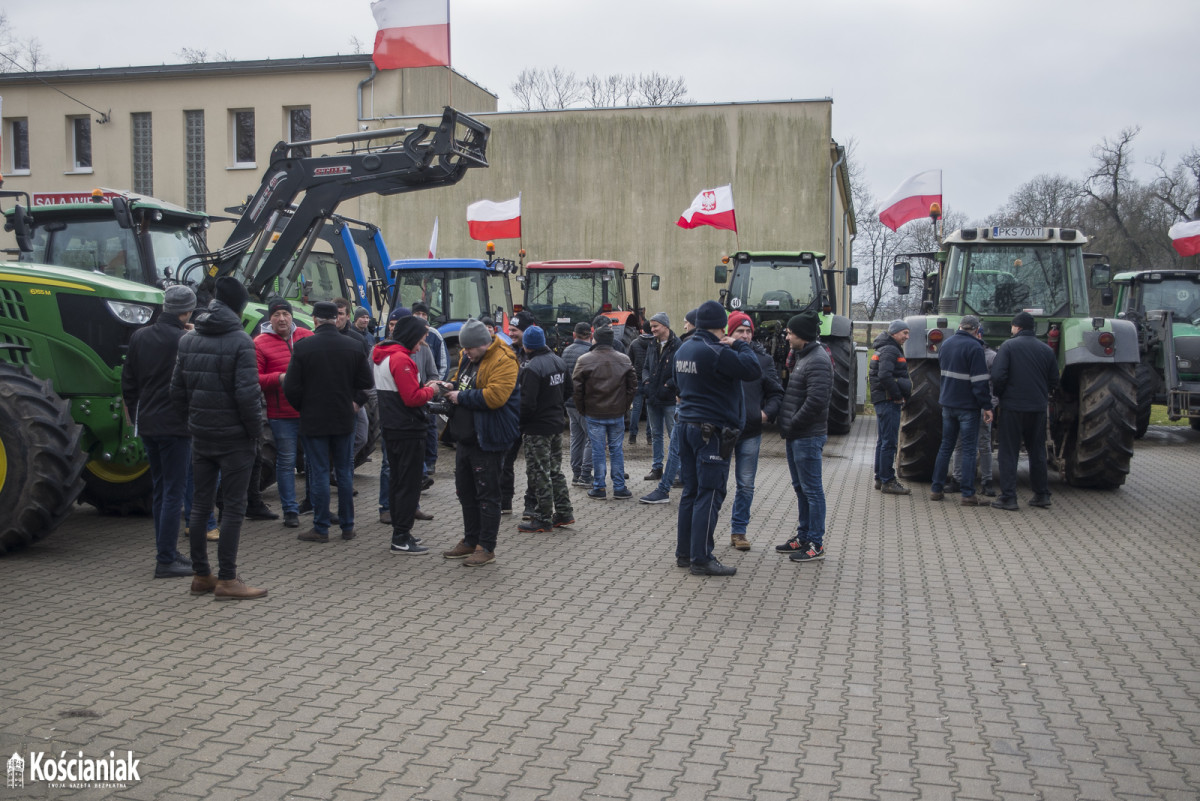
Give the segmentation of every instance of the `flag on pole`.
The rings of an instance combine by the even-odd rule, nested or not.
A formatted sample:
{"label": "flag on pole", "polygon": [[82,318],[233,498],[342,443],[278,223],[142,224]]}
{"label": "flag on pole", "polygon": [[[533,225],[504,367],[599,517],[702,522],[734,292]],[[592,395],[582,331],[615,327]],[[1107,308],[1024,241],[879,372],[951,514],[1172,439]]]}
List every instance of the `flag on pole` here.
{"label": "flag on pole", "polygon": [[438,231],[438,218],[436,215],[431,238],[428,254],[428,258],[432,259],[436,258]]}
{"label": "flag on pole", "polygon": [[1200,254],[1200,220],[1180,222],[1173,224],[1168,232],[1175,250],[1184,257]]}
{"label": "flag on pole", "polygon": [[517,198],[497,203],[485,199],[471,204],[467,208],[467,216],[470,237],[475,240],[484,241],[495,239],[521,238],[521,213],[520,208],[521,198],[519,194]]}
{"label": "flag on pole", "polygon": [[942,176],[940,168],[922,172],[907,179],[883,202],[879,218],[884,225],[894,231],[906,222],[928,216],[933,203],[942,204]]}
{"label": "flag on pole", "polygon": [[450,65],[449,0],[375,0],[370,6],[379,28],[374,43],[373,60],[378,69],[393,69]]}
{"label": "flag on pole", "polygon": [[705,224],[720,229],[737,232],[734,203],[730,184],[716,188],[703,190],[693,201],[690,207],[685,210],[677,222],[678,226],[687,229],[693,229]]}

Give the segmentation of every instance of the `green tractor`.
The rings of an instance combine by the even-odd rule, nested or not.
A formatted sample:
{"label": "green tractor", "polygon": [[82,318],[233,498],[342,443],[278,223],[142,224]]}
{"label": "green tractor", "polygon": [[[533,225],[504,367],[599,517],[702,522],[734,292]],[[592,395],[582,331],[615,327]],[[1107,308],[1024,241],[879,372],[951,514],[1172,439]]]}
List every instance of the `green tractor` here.
{"label": "green tractor", "polygon": [[[1036,319],[1036,335],[1057,354],[1061,379],[1048,411],[1048,461],[1071,486],[1114,489],[1125,483],[1133,451],[1137,397],[1135,370],[1138,363],[1137,331],[1129,321],[1089,316],[1089,289],[1107,285],[1111,271],[1105,263],[1085,267],[1087,237],[1070,227],[1000,227],[966,228],[948,235],[937,253],[909,254],[898,258],[922,257],[930,267],[923,274],[922,314],[906,318],[911,331],[904,352],[913,386],[912,395],[902,412],[897,472],[903,477],[920,481],[930,481],[941,440],[940,369],[938,358],[941,346],[957,329],[963,314],[980,317],[984,341],[996,348],[1011,336],[1011,318],[1025,310]],[[911,263],[901,260],[894,265],[894,283],[903,295],[912,281]]]}
{"label": "green tractor", "polygon": [[[1200,430],[1200,270],[1149,270],[1120,273],[1113,278],[1117,316],[1137,325],[1141,361],[1137,368],[1138,401],[1137,406],[1136,435],[1139,439],[1147,432],[1152,404],[1166,405],[1169,420],[1188,419],[1192,430]],[[1114,302],[1112,289],[1101,293],[1105,306]]]}
{"label": "green tractor", "polygon": [[[720,290],[721,301],[728,311],[740,311],[747,314],[754,323],[754,339],[761,343],[774,362],[785,385],[787,378],[786,360],[790,349],[786,337],[788,319],[805,310],[816,311],[821,319],[820,340],[830,351],[834,366],[834,381],[828,420],[829,434],[847,434],[856,415],[857,365],[850,318],[832,313],[837,304],[833,271],[822,269],[825,253],[804,252],[737,252],[715,267],[714,277],[717,284],[729,283],[729,287]],[[846,270],[846,284],[853,287],[857,282],[857,268]]]}

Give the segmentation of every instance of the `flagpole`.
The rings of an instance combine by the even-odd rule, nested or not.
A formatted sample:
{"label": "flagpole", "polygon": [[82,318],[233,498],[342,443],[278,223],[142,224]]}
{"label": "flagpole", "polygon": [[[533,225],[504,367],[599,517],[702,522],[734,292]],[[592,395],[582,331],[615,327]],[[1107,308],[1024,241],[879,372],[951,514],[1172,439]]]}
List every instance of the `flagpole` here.
{"label": "flagpole", "polygon": [[448,77],[448,105],[453,108],[453,75],[451,51],[450,16],[450,0],[446,0],[447,39],[447,47],[448,61],[451,61],[446,66]]}

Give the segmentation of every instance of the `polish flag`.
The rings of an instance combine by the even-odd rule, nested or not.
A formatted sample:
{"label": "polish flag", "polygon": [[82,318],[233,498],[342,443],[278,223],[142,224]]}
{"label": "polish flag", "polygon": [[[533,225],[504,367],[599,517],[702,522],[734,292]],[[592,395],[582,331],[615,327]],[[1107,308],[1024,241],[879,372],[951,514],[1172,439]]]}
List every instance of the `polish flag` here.
{"label": "polish flag", "polygon": [[433,227],[431,239],[427,258],[432,259],[436,258],[437,243],[438,235],[438,217],[435,216],[435,221]]}
{"label": "polish flag", "polygon": [[481,241],[521,237],[521,217],[520,204],[521,200],[520,195],[516,198],[498,203],[486,200],[478,201],[467,206],[467,216],[470,238]]}
{"label": "polish flag", "polygon": [[1174,223],[1168,232],[1174,247],[1181,256],[1186,257],[1200,254],[1200,220]]}
{"label": "polish flag", "polygon": [[678,226],[687,229],[693,229],[705,224],[720,229],[737,232],[734,203],[730,184],[716,188],[703,190],[693,201],[691,205],[681,216],[677,222]]}
{"label": "polish flag", "polygon": [[928,216],[932,203],[942,204],[942,178],[940,169],[924,171],[907,179],[884,201],[879,217],[883,224],[894,231],[906,222]]}
{"label": "polish flag", "polygon": [[394,69],[450,65],[449,0],[375,0],[370,6],[379,28],[374,43],[373,60],[378,69]]}

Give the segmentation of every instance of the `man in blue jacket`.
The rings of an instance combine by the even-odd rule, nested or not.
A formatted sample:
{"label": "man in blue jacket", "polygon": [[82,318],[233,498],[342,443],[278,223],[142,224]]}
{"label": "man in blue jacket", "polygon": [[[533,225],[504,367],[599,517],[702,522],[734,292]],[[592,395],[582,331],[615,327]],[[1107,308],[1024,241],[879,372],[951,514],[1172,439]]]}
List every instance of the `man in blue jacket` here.
{"label": "man in blue jacket", "polygon": [[745,423],[745,409],[742,382],[758,380],[762,374],[759,361],[749,343],[726,335],[727,315],[720,303],[709,300],[697,309],[695,334],[675,352],[674,373],[680,397],[676,430],[680,445],[680,460],[683,489],[677,520],[677,566],[688,567],[693,575],[733,576],[737,568],[724,566],[713,557],[715,527],[726,492],[731,459],[736,441]]}
{"label": "man in blue jacket", "polygon": [[[985,422],[992,422],[990,378],[986,363],[983,343],[975,336],[981,322],[973,314],[962,317],[958,331],[943,344],[940,354],[941,385],[940,400],[943,421],[942,442],[935,462],[930,499],[941,502],[952,453],[960,435],[962,439],[962,476],[974,476],[977,452],[980,412]],[[961,505],[978,506],[980,501],[976,494],[973,480],[961,484]]]}
{"label": "man in blue jacket", "polygon": [[1000,496],[991,506],[1010,511],[1016,511],[1016,471],[1020,445],[1024,442],[1029,458],[1030,481],[1035,495],[1029,502],[1032,507],[1049,508],[1051,504],[1048,482],[1045,441],[1048,400],[1059,381],[1057,360],[1052,350],[1035,336],[1035,319],[1027,312],[1021,312],[1013,318],[1011,331],[1013,336],[1000,347],[992,368],[993,384],[1002,411],[998,427]]}

